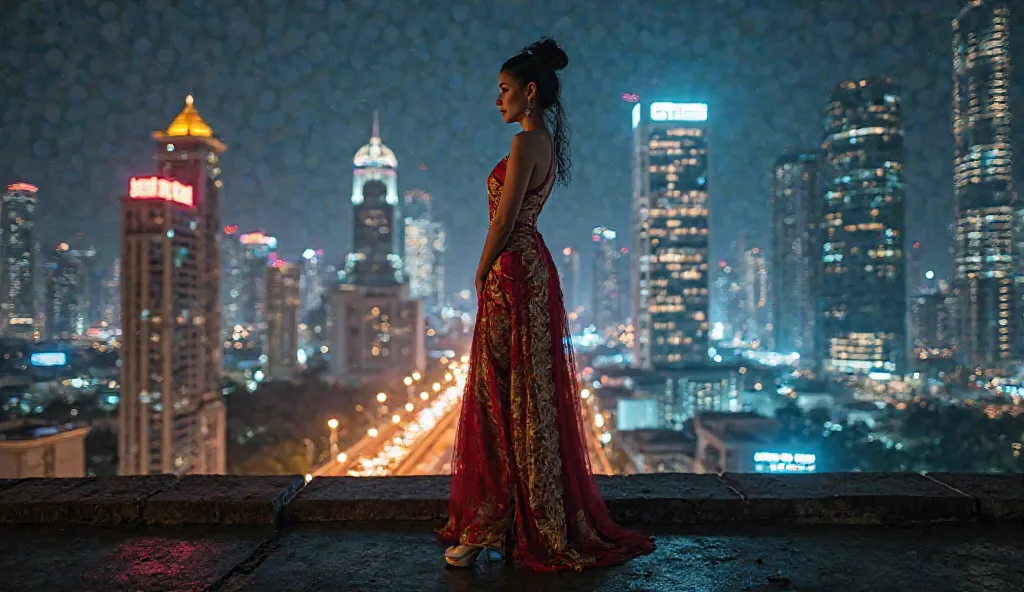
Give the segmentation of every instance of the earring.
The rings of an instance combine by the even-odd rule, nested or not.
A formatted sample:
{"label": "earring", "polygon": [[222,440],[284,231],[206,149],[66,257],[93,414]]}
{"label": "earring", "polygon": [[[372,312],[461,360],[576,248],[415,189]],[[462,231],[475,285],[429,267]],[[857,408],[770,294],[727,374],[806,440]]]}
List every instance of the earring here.
{"label": "earring", "polygon": [[527,117],[531,117],[533,113],[534,108],[534,104],[532,99],[528,101],[527,109],[526,107],[525,114]]}

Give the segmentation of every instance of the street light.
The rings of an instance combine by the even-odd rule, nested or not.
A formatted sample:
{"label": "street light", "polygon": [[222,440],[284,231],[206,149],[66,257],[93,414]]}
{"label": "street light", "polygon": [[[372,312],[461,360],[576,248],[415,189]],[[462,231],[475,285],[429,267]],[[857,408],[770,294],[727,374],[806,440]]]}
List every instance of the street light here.
{"label": "street light", "polygon": [[396,424],[400,423],[401,419],[400,415],[396,414],[392,416],[392,422]]}
{"label": "street light", "polygon": [[591,393],[589,389],[582,389],[580,392],[581,398],[585,400],[589,398]]}
{"label": "street light", "polygon": [[327,423],[330,430],[330,440],[331,454],[334,455],[338,454],[338,434],[337,429],[339,425],[339,421],[335,418],[330,418]]}
{"label": "street light", "polygon": [[428,400],[429,396],[427,392],[421,392],[420,395],[421,400],[425,400],[424,401]]}
{"label": "street light", "polygon": [[432,388],[435,393],[440,391],[441,389],[441,384],[437,382],[436,382],[432,384]]}
{"label": "street light", "polygon": [[405,405],[405,408],[407,412],[411,412],[413,411],[415,406],[414,405],[414,404],[410,402]]}
{"label": "street light", "polygon": [[453,376],[450,372],[446,372],[444,375],[444,379],[447,381],[451,381],[453,377]]}
{"label": "street light", "polygon": [[386,394],[382,392],[381,392],[376,395],[376,397],[377,401],[381,403],[385,402],[387,398]]}
{"label": "street light", "polygon": [[417,381],[421,379],[422,377],[422,375],[417,371],[415,371],[412,375],[412,379]]}
{"label": "street light", "polygon": [[378,430],[375,428],[371,428],[367,430],[367,435],[372,438],[376,438],[378,435]]}
{"label": "street light", "polygon": [[336,458],[339,463],[343,463],[347,461],[347,454],[343,452],[339,453]]}

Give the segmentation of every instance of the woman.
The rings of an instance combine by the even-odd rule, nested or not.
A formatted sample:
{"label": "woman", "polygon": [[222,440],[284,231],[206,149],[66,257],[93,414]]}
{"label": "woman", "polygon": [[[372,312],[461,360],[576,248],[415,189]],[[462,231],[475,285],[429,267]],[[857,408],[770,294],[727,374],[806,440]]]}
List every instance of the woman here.
{"label": "woman", "polygon": [[556,182],[568,185],[570,178],[569,146],[557,72],[568,65],[568,57],[554,40],[546,38],[532,44],[501,66],[496,104],[506,124],[519,123],[523,130],[512,139],[511,153],[494,167],[487,181],[490,225],[475,281],[479,306],[452,465],[449,523],[439,532],[443,540],[456,543],[445,551],[446,561],[453,566],[470,567],[483,549],[498,549],[532,570],[553,571],[615,565],[654,549],[651,538],[622,529],[611,521],[591,473],[581,416],[581,400],[560,285],[554,263],[535,223]]}

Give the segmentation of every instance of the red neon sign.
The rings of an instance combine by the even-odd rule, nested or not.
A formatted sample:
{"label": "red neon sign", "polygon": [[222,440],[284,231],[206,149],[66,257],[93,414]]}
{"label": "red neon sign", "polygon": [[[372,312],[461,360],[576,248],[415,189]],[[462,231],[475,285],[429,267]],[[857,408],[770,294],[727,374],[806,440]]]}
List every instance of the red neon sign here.
{"label": "red neon sign", "polygon": [[155,177],[130,178],[130,189],[129,198],[134,199],[160,199],[177,203],[190,207],[194,206],[193,187],[171,179],[167,179]]}
{"label": "red neon sign", "polygon": [[7,188],[10,191],[21,191],[36,192],[38,191],[38,187],[27,183],[19,182],[12,184],[8,185]]}

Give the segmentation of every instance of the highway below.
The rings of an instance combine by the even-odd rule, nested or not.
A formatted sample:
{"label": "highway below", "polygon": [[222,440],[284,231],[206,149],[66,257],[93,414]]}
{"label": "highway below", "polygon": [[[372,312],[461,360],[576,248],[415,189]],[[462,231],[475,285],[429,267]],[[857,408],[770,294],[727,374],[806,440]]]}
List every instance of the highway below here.
{"label": "highway below", "polygon": [[[397,416],[398,421],[383,421],[376,427],[368,430],[367,435],[333,459],[314,469],[307,478],[318,476],[398,476],[450,474],[453,451],[467,368],[468,358],[464,356],[461,361],[450,364],[451,378],[433,399],[421,402],[410,412]],[[583,408],[586,443],[593,473],[613,475],[614,471],[601,443],[602,435],[608,437],[604,429],[604,418],[596,407],[594,398],[590,398],[588,393]]]}

